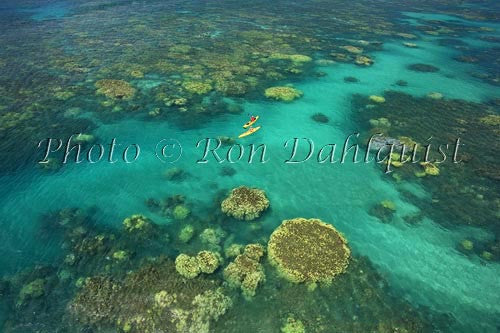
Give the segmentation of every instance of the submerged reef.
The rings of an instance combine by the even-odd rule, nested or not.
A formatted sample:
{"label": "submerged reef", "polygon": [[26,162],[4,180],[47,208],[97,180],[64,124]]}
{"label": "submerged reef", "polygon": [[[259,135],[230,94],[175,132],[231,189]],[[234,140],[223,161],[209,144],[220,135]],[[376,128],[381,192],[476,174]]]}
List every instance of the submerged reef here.
{"label": "submerged reef", "polygon": [[267,88],[265,91],[265,96],[272,99],[288,102],[290,102],[296,99],[301,97],[303,94],[301,91],[295,88],[287,86],[277,86],[275,87]]}
{"label": "submerged reef", "polygon": [[155,226],[152,221],[143,215],[137,214],[129,217],[124,220],[123,223],[124,230],[134,237],[141,239],[145,239],[150,237],[154,234],[155,230]]}
{"label": "submerged reef", "polygon": [[235,303],[222,319],[213,324],[215,332],[228,333],[241,330],[241,321],[245,322],[245,330],[252,332],[266,331],[275,332],[426,332],[442,329],[451,323],[445,315],[431,314],[424,308],[415,309],[404,299],[389,293],[390,288],[382,276],[378,274],[367,258],[351,258],[349,265],[344,273],[339,275],[329,284],[307,284],[285,283],[281,277],[274,274],[275,270],[266,266],[266,280],[252,298],[251,302],[244,300]]}
{"label": "submerged reef", "polygon": [[222,212],[237,219],[249,221],[256,219],[269,207],[269,201],[264,191],[259,189],[246,187],[247,186],[241,186],[232,190],[227,198],[222,201],[221,206]]}
{"label": "submerged reef", "polygon": [[396,210],[396,206],[393,202],[388,200],[385,200],[375,205],[370,209],[369,213],[382,221],[386,223],[391,222],[391,221]]}
{"label": "submerged reef", "polygon": [[102,276],[87,278],[81,289],[69,305],[69,310],[75,321],[93,325],[98,324],[102,327],[107,327],[130,332],[209,332],[211,322],[216,320],[221,316],[232,306],[232,302],[216,284],[209,280],[197,279],[184,280],[176,274],[173,263],[166,259],[158,259],[153,262],[147,263],[121,280],[117,280]]}
{"label": "submerged reef", "polygon": [[408,69],[412,71],[427,73],[438,72],[439,70],[440,69],[432,65],[426,64],[422,64],[418,63],[420,64],[414,64],[408,65]]}
{"label": "submerged reef", "polygon": [[[371,103],[369,96],[356,96],[353,107],[356,111],[356,119],[361,124],[370,124],[364,130],[364,139],[375,133],[383,133],[385,138],[395,138],[395,154],[391,156],[391,164],[394,168],[394,181],[411,181],[420,182],[431,194],[431,198],[420,198],[400,188],[401,192],[427,216],[444,226],[461,225],[470,225],[479,226],[491,231],[497,239],[500,235],[500,225],[497,223],[499,187],[490,185],[500,179],[498,159],[493,157],[500,155],[500,144],[491,138],[498,137],[497,115],[500,111],[498,105],[490,102],[476,103],[458,99],[417,97],[399,92],[389,91],[384,94],[385,102],[368,108]],[[379,206],[372,209],[372,214],[386,221],[389,220],[390,211]],[[403,162],[416,152],[416,163]],[[405,157],[401,156],[400,152],[401,143],[406,145]],[[453,154],[458,140],[459,147],[455,161]],[[427,162],[424,153],[428,148],[429,152]],[[439,149],[446,154],[445,162]]]}
{"label": "submerged reef", "polygon": [[[225,226],[213,226],[216,222],[211,218],[201,221],[193,218],[192,223],[204,231],[188,243],[162,240],[166,234],[161,225],[154,226],[159,237],[139,240],[135,235],[145,225],[143,216],[135,215],[129,218],[129,230],[122,228],[111,233],[96,226],[93,231],[91,219],[78,209],[65,209],[48,215],[43,219],[61,228],[65,241],[73,246],[64,246],[60,267],[35,268],[0,283],[0,292],[12,310],[4,327],[4,332],[18,332],[18,328],[34,322],[41,328],[53,331],[60,329],[73,330],[140,332],[234,332],[241,326],[241,320],[251,320],[245,325],[254,330],[292,331],[297,330],[313,331],[334,325],[341,331],[371,331],[378,326],[394,329],[421,329],[429,327],[421,308],[418,313],[401,300],[393,299],[385,284],[366,260],[362,261],[348,256],[350,252],[341,235],[331,226],[318,220],[296,219],[284,222],[273,234],[268,244],[269,251],[267,260],[265,247],[256,242],[243,246],[235,241],[236,233],[229,233]],[[282,270],[273,268],[269,262],[290,272],[294,282],[307,281],[308,285],[297,283],[287,283],[283,278]],[[220,253],[204,249],[212,244],[222,248],[223,242],[226,264]],[[245,236],[262,240],[268,234],[260,229]],[[317,267],[308,266],[312,259],[323,258]],[[477,245],[477,251],[488,252],[495,248]],[[146,255],[170,252],[169,257]],[[351,317],[356,303],[356,319]],[[284,256],[283,248],[291,255]],[[486,253],[481,257],[488,258],[492,257]],[[300,247],[303,256],[297,255]],[[308,272],[303,274],[302,266]]]}
{"label": "submerged reef", "polygon": [[242,254],[236,256],[236,258],[224,270],[224,277],[231,287],[240,287],[243,294],[247,299],[255,295],[257,287],[265,281],[265,275],[263,267],[259,262],[264,253],[264,248],[259,244],[248,244],[245,248]]}
{"label": "submerged reef", "polygon": [[195,256],[190,256],[186,254],[181,254],[176,258],[175,263],[176,269],[179,274],[186,278],[191,279],[196,277],[201,273],[211,274],[218,268],[222,261],[221,257],[218,253],[210,251],[201,251]]}
{"label": "submerged reef", "polygon": [[128,82],[121,80],[103,79],[105,80],[100,80],[95,83],[97,90],[97,94],[102,94],[109,98],[118,99],[129,99],[133,97],[136,91]]}
{"label": "submerged reef", "polygon": [[293,282],[329,282],[337,275],[345,272],[349,262],[350,250],[344,237],[331,225],[317,219],[311,219],[297,218],[290,220],[285,220],[271,235],[268,244],[268,255],[271,262],[285,278]]}
{"label": "submerged reef", "polygon": [[316,122],[321,123],[327,123],[329,122],[329,118],[324,114],[320,113],[316,113],[310,118],[312,119]]}

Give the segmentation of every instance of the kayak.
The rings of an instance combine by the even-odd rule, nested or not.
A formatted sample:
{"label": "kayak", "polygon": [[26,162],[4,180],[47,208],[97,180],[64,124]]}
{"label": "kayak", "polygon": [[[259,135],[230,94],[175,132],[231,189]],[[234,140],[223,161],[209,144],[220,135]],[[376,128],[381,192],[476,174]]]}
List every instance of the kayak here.
{"label": "kayak", "polygon": [[258,131],[261,127],[262,126],[257,126],[259,127],[252,128],[243,133],[238,136],[238,138],[242,138],[254,133],[254,132]]}
{"label": "kayak", "polygon": [[256,116],[255,120],[251,121],[248,122],[243,125],[243,128],[247,128],[254,124],[259,118],[259,116]]}

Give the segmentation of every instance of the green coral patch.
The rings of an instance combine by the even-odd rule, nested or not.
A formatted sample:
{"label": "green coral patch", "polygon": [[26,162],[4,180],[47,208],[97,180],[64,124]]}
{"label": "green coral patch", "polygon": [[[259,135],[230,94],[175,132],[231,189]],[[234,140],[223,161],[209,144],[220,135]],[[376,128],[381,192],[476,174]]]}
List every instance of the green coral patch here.
{"label": "green coral patch", "polygon": [[344,272],[348,266],[350,254],[350,250],[344,237],[332,226],[318,219],[311,219],[297,218],[290,220],[286,220],[272,233],[268,245],[268,251],[269,259],[288,280],[295,282],[327,282],[332,280],[335,276]]}

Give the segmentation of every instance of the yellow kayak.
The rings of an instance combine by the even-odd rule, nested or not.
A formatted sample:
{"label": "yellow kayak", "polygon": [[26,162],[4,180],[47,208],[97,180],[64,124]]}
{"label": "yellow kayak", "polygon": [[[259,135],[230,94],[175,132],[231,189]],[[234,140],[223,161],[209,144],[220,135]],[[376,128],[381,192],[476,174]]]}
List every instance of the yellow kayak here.
{"label": "yellow kayak", "polygon": [[254,124],[259,118],[259,116],[256,116],[256,119],[252,121],[250,121],[244,124],[243,127],[243,128],[247,128]]}
{"label": "yellow kayak", "polygon": [[243,133],[238,136],[238,138],[242,138],[254,133],[254,132],[258,131],[261,127],[262,126],[257,126],[259,127],[252,128]]}

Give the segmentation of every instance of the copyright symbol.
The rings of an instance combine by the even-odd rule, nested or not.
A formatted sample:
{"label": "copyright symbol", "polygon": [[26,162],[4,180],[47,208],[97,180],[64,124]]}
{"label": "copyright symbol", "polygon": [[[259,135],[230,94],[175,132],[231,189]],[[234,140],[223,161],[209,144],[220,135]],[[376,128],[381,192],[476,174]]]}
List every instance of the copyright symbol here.
{"label": "copyright symbol", "polygon": [[177,162],[180,158],[182,154],[182,146],[178,140],[169,138],[170,139],[163,139],[159,142],[157,144],[155,148],[155,154],[158,159],[163,163],[173,163]]}

